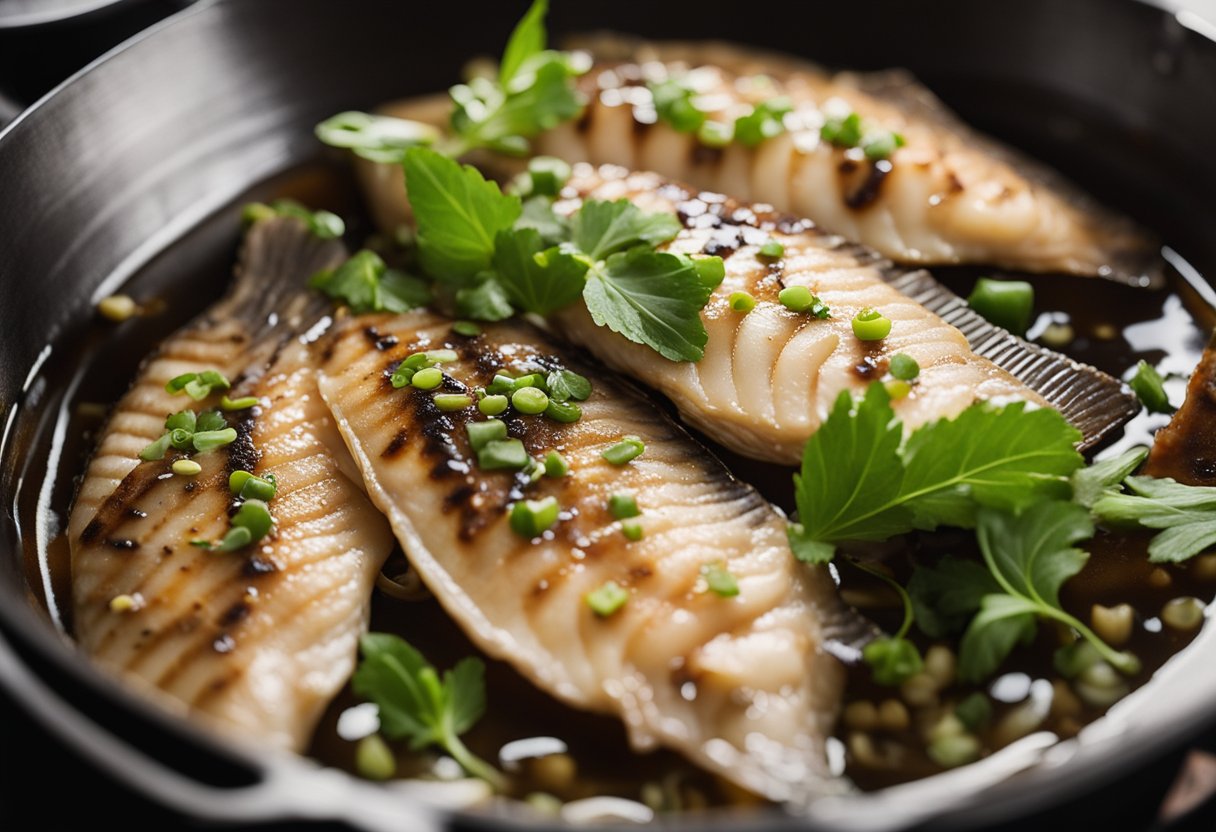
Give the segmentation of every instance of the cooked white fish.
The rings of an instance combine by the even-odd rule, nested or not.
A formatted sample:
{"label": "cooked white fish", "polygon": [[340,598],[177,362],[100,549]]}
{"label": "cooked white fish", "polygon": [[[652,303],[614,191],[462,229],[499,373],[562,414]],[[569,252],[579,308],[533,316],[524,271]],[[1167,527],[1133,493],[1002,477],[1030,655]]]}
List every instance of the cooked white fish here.
{"label": "cooked white fish", "polygon": [[[650,43],[602,35],[572,43],[590,51],[597,61],[582,83],[589,103],[581,118],[544,133],[534,141],[534,152],[592,164],[613,164],[659,174],[801,216],[902,263],[922,265],[972,263],[1033,271],[1109,276],[1139,285],[1160,279],[1159,259],[1151,237],[1128,219],[1100,206],[1060,175],[967,128],[943,104],[905,72],[831,74],[810,62],[721,43]],[[698,93],[694,101],[714,120],[730,124],[760,102],[784,96],[794,108],[783,120],[788,130],[751,148],[735,141],[717,150],[657,119],[647,81],[680,78]],[[840,148],[820,139],[826,115],[856,112],[867,127],[900,133],[906,143],[885,160],[870,161],[859,148]],[[393,103],[381,109],[388,114],[443,125],[446,112],[434,98]]]}
{"label": "cooked white fish", "polygon": [[[75,632],[82,649],[99,663],[160,689],[180,706],[244,737],[302,751],[323,709],[354,670],[358,635],[365,629],[374,578],[394,543],[386,522],[343,469],[351,470],[347,452],[318,393],[309,350],[295,335],[325,310],[299,290],[308,276],[343,259],[342,244],[313,239],[296,219],[259,222],[249,233],[233,293],[191,325],[165,342],[115,408],[83,480],[69,519]],[[257,396],[260,405],[228,417],[240,436],[232,445],[195,456],[203,471],[192,477],[172,474],[173,450],[162,460],[140,462],[139,452],[163,433],[166,415],[187,408],[217,407],[219,397],[199,403],[165,392],[165,383],[179,374],[216,369],[234,379],[234,396]],[[279,490],[270,505],[277,526],[271,535],[243,550],[213,553],[190,544],[195,539],[219,540],[227,530],[232,502],[227,478],[234,469],[276,476]]]}
{"label": "cooked white fish", "polygon": [[[566,359],[539,331],[516,323],[494,324],[472,339],[452,333],[450,322],[427,312],[361,318],[335,333],[318,384],[364,476],[369,495],[388,517],[415,570],[453,618],[488,655],[508,661],[544,690],[575,706],[621,716],[636,747],[671,746],[710,770],[772,799],[800,803],[844,786],[828,774],[824,753],[841,690],[843,670],[823,649],[825,630],[839,613],[828,573],[795,562],[786,539],[785,522],[752,488],[740,482],[648,401],[594,369]],[[481,469],[466,433],[466,423],[487,421],[474,406],[440,411],[431,391],[393,387],[389,376],[403,359],[420,350],[453,349],[440,392],[459,395],[490,382],[495,374],[570,369],[590,377],[594,389],[574,424],[508,411],[501,421],[533,458],[557,450],[570,466],[568,476],[555,478]],[[508,507],[520,500],[553,496],[562,508],[557,524],[531,541],[511,530]],[[634,494],[645,537],[631,542],[608,508],[611,495]],[[629,598],[620,611],[602,618],[588,605],[587,596],[611,581]],[[645,454],[622,466],[610,464],[600,454],[627,434],[645,442]],[[725,598],[706,590],[705,569],[717,565],[735,577],[739,595]],[[382,349],[364,334],[373,327]]]}

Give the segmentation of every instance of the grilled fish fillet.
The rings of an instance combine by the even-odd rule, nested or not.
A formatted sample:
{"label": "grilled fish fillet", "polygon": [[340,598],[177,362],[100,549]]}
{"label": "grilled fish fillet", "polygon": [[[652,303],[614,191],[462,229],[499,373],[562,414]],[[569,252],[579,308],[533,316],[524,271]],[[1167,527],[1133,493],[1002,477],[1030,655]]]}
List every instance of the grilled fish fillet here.
{"label": "grilled fish fillet", "polygon": [[[426,312],[363,318],[336,332],[320,371],[320,388],[363,474],[369,495],[385,514],[422,580],[473,640],[489,655],[508,661],[547,692],[579,708],[619,715],[639,749],[661,744],[680,750],[695,762],[771,799],[800,803],[844,786],[828,774],[823,753],[841,690],[843,669],[821,647],[837,609],[829,574],[800,564],[790,554],[783,520],[752,488],[734,479],[725,468],[645,399],[598,371],[565,356],[537,330],[513,322],[491,325],[473,339],[455,335],[449,321]],[[419,350],[454,349],[459,360],[446,364],[443,392],[456,393],[490,382],[494,372],[518,373],[563,366],[590,377],[595,390],[572,425],[508,411],[507,426],[534,458],[557,449],[569,463],[569,476],[532,481],[524,474],[481,470],[468,444],[465,423],[484,420],[475,407],[441,413],[426,390],[392,388],[388,375],[405,357]],[[508,505],[554,495],[562,507],[561,520],[539,538],[527,541],[509,528]],[[630,542],[607,508],[611,494],[634,493],[646,536]],[[597,617],[584,598],[610,580],[629,592],[627,605],[610,617]],[[630,433],[645,441],[644,455],[619,468],[602,459],[601,451]],[[717,562],[736,577],[740,594],[729,599],[706,591],[701,568]]]}
{"label": "grilled fish fillet", "polygon": [[[560,125],[535,139],[534,152],[592,164],[615,164],[635,170],[645,170],[802,216],[901,263],[922,265],[972,263],[1032,271],[1107,276],[1140,285],[1160,281],[1160,265],[1152,239],[1128,219],[1103,208],[1056,173],[967,128],[925,88],[904,72],[830,74],[810,62],[721,43],[651,43],[600,35],[571,43],[591,52],[597,62],[581,81],[589,103],[580,119]],[[736,141],[721,149],[709,148],[657,118],[647,81],[682,77],[699,93],[696,101],[715,121],[732,122],[760,102],[783,95],[793,104],[787,131],[750,149]],[[907,142],[887,160],[870,162],[860,150],[839,148],[819,139],[826,112],[856,112],[868,126],[900,133]],[[388,104],[383,113],[443,125],[448,111],[434,98]]]}
{"label": "grilled fish fillet", "polygon": [[[374,578],[393,545],[388,525],[349,475],[350,461],[317,390],[309,351],[296,335],[324,314],[325,304],[298,292],[309,275],[344,259],[342,244],[313,239],[295,219],[260,222],[248,233],[234,289],[229,296],[171,339],[145,364],[130,391],[117,403],[79,490],[69,521],[76,635],[83,650],[96,661],[163,690],[172,700],[230,732],[285,748],[304,749],[322,710],[354,670],[358,635],[365,629]],[[166,393],[165,383],[179,374],[216,368],[235,381],[233,396],[257,395],[260,406],[228,416],[240,437],[232,445],[195,456],[203,471],[194,477],[172,475],[173,450],[163,460],[140,462],[139,452],[163,433],[166,415],[185,408],[217,407],[219,395],[200,403]],[[192,539],[221,539],[229,526],[229,473],[237,468],[276,476],[279,492],[270,504],[277,531],[244,550],[214,553],[189,544]],[[131,595],[135,609],[111,612],[112,598]]]}

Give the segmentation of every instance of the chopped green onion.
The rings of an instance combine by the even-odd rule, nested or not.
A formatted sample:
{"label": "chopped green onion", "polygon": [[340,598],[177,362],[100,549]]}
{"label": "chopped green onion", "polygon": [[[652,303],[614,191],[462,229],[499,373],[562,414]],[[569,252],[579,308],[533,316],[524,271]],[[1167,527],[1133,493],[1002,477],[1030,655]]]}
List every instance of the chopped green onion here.
{"label": "chopped green onion", "polygon": [[876,341],[881,340],[888,336],[892,328],[892,322],[875,309],[867,307],[861,310],[852,320],[852,328],[855,335],[860,341]]}
{"label": "chopped green onion", "polygon": [[713,148],[722,148],[730,144],[734,137],[734,124],[711,120],[706,120],[697,131],[698,141],[705,146]]}
{"label": "chopped green onion", "polygon": [[770,239],[760,247],[759,254],[764,257],[774,259],[784,256],[784,245],[778,241]]}
{"label": "chopped green onion", "polygon": [[514,408],[523,414],[536,415],[545,412],[551,402],[544,391],[536,387],[528,386],[516,390],[511,397],[511,402]]}
{"label": "chopped green onion", "polygon": [[730,294],[728,298],[728,304],[733,311],[747,313],[754,309],[756,305],[756,300],[752,295],[744,291],[737,291]]}
{"label": "chopped green onion", "polygon": [[625,436],[622,440],[602,452],[602,457],[613,465],[624,465],[641,455],[645,449],[645,445],[638,436]]}
{"label": "chopped green onion", "polygon": [[431,366],[442,363],[451,363],[457,361],[459,357],[456,351],[451,349],[428,350],[422,354],[428,363],[426,366]]}
{"label": "chopped green onion", "polygon": [[540,389],[542,392],[546,390],[546,378],[538,373],[530,373],[512,380],[512,392],[530,388]]}
{"label": "chopped green onion", "polygon": [[456,321],[452,326],[453,332],[464,337],[474,337],[482,333],[481,328],[475,323],[468,321]]}
{"label": "chopped green onion", "polygon": [[545,456],[544,463],[545,474],[552,478],[560,478],[566,476],[569,472],[569,465],[561,454],[556,451],[551,451]]}
{"label": "chopped green onion", "polygon": [[362,738],[357,744],[355,754],[355,764],[356,770],[360,776],[366,779],[376,781],[385,781],[391,779],[396,773],[396,760],[391,750],[381,736],[377,732]]}
{"label": "chopped green onion", "polygon": [[986,695],[978,691],[971,694],[956,705],[954,713],[967,729],[974,731],[982,729],[990,720],[993,708],[990,701]]}
{"label": "chopped green onion", "polygon": [[507,438],[507,427],[505,423],[499,420],[492,419],[482,422],[468,422],[465,427],[471,447],[476,451],[480,451],[487,444],[492,441],[503,440]]}
{"label": "chopped green onion", "polygon": [[174,395],[184,392],[196,401],[200,401],[216,390],[228,390],[231,386],[227,378],[217,371],[208,370],[200,373],[188,373],[177,376],[168,382],[165,387],[166,391]]}
{"label": "chopped green onion", "polygon": [[247,204],[242,207],[241,216],[241,222],[247,225],[251,225],[257,222],[274,218],[278,215],[274,208],[269,205],[257,202]]}
{"label": "chopped green onion", "polygon": [[170,444],[171,437],[171,433],[166,433],[145,447],[139,454],[140,459],[147,461],[159,460],[164,458]]}
{"label": "chopped green onion", "polygon": [[228,530],[221,542],[218,546],[214,546],[204,541],[209,548],[216,549],[223,551],[235,551],[253,543],[254,537],[250,529],[245,527],[238,527],[234,526]]}
{"label": "chopped green onion", "polygon": [[630,493],[618,493],[610,496],[608,503],[608,507],[610,512],[615,519],[625,519],[639,516],[641,512],[637,504],[635,496]]}
{"label": "chopped green onion", "polygon": [[272,473],[262,477],[255,476],[251,472],[243,470],[232,471],[229,480],[229,486],[231,493],[243,499],[255,499],[269,502],[277,494],[277,481]]}
{"label": "chopped green onion", "polygon": [[793,109],[789,99],[782,97],[776,97],[760,103],[754,106],[752,112],[736,119],[734,127],[734,140],[748,147],[754,147],[766,140],[781,134],[785,129],[783,117]]}
{"label": "chopped green onion", "polygon": [[898,400],[904,398],[910,394],[911,390],[911,385],[906,381],[899,379],[888,380],[884,385],[889,397],[893,400]]}
{"label": "chopped green onion", "polygon": [[615,582],[609,581],[587,595],[585,599],[587,604],[598,617],[610,617],[626,605],[629,599],[628,591]]}
{"label": "chopped green onion", "polygon": [[527,474],[529,482],[538,482],[545,474],[545,468],[543,460],[537,459],[531,459]]}
{"label": "chopped green onion", "polygon": [[576,404],[572,402],[558,402],[550,399],[544,411],[545,416],[558,422],[563,423],[570,423],[577,422],[582,416],[581,408]]}
{"label": "chopped green onion", "polygon": [[563,160],[549,156],[538,156],[531,159],[528,164],[528,172],[531,182],[531,188],[530,195],[551,196],[557,196],[571,174],[571,166]]}
{"label": "chopped green onion", "polygon": [[251,472],[239,469],[232,472],[229,477],[229,484],[230,492],[234,495],[239,495],[244,484],[254,476]]}
{"label": "chopped green onion", "polygon": [[198,428],[198,422],[197,415],[194,411],[186,410],[172,414],[166,419],[165,426],[166,430],[172,431],[180,429],[192,433]]}
{"label": "chopped green onion", "polygon": [[805,312],[813,307],[815,300],[815,295],[805,286],[795,285],[783,288],[779,293],[778,298],[779,302],[788,309],[794,312]]}
{"label": "chopped green onion", "polygon": [[266,502],[256,499],[247,499],[241,505],[233,516],[231,521],[233,528],[247,528],[254,540],[260,539],[270,532],[273,524],[273,520]]}
{"label": "chopped green onion", "polygon": [[636,520],[626,520],[621,522],[621,529],[623,534],[628,540],[636,542],[642,539],[644,535],[644,530],[640,523]]}
{"label": "chopped green onion", "polygon": [[509,521],[511,529],[520,536],[530,539],[535,538],[553,526],[558,520],[560,509],[556,497],[550,496],[540,500],[524,500],[514,503],[510,510]]}
{"label": "chopped green onion", "polygon": [[433,390],[441,385],[443,380],[443,374],[441,370],[433,367],[428,367],[416,371],[410,381],[410,383],[413,387],[424,390]]}
{"label": "chopped green onion", "polygon": [[202,466],[197,462],[192,459],[176,459],[171,465],[171,469],[174,474],[185,476],[195,476],[202,472]]}
{"label": "chopped green onion", "polygon": [[521,470],[530,464],[531,460],[520,439],[494,440],[487,442],[478,452],[478,465],[485,470]]}
{"label": "chopped green onion", "polygon": [[221,430],[201,431],[193,434],[192,443],[195,450],[201,452],[205,452],[229,445],[237,439],[238,434],[234,428],[229,427]]}
{"label": "chopped green onion", "polygon": [[920,372],[920,367],[917,361],[910,356],[904,353],[898,353],[890,358],[888,370],[893,378],[907,382],[917,378]]}
{"label": "chopped green onion", "polygon": [[510,394],[514,389],[515,378],[502,374],[496,374],[486,389],[487,393],[493,395]]}
{"label": "chopped green onion", "polygon": [[707,588],[720,597],[733,597],[739,595],[739,588],[736,578],[719,563],[704,565],[701,571],[706,580]]}
{"label": "chopped green onion", "polygon": [[434,396],[433,401],[436,406],[440,411],[449,412],[460,410],[469,407],[473,404],[473,397],[467,394],[439,394]]}
{"label": "chopped green onion", "polygon": [[647,84],[652,95],[657,116],[678,132],[689,133],[697,131],[706,121],[706,113],[697,107],[693,100],[695,93],[682,79],[669,78],[659,82]]}
{"label": "chopped green onion", "polygon": [[119,294],[106,297],[99,302],[97,308],[102,316],[114,322],[122,322],[136,315],[141,311],[139,306],[130,296]]}
{"label": "chopped green onion", "polygon": [[1030,283],[1023,281],[1004,281],[980,277],[967,300],[968,304],[979,314],[991,323],[1001,327],[1017,335],[1024,335],[1029,325],[1034,303],[1034,291]]}
{"label": "chopped green onion", "polygon": [[1169,402],[1167,393],[1164,388],[1164,380],[1158,371],[1144,360],[1140,360],[1136,366],[1135,372],[1128,382],[1130,387],[1147,410],[1152,413],[1170,413],[1173,409]]}
{"label": "chopped green onion", "polygon": [[225,394],[221,400],[221,409],[224,411],[234,411],[247,409],[256,406],[259,400],[256,396],[248,396],[235,399],[231,399]]}
{"label": "chopped green onion", "polygon": [[701,283],[707,290],[711,291],[719,286],[725,277],[725,265],[720,256],[707,256],[692,259],[693,266]]}
{"label": "chopped green onion", "polygon": [[862,129],[860,116],[856,112],[852,112],[842,118],[828,118],[821,127],[820,134],[822,139],[836,146],[849,148],[858,146],[862,139]]}
{"label": "chopped green onion", "polygon": [[173,430],[168,433],[170,443],[174,448],[184,451],[189,451],[193,450],[193,433],[185,429],[179,428]]}
{"label": "chopped green onion", "polygon": [[390,378],[391,385],[396,389],[403,388],[410,385],[412,379],[416,372],[416,370],[406,367],[404,361],[393,373]]}
{"label": "chopped green onion", "polygon": [[901,134],[889,131],[882,131],[866,137],[861,144],[865,156],[872,161],[879,161],[889,159],[894,153],[897,148],[904,146],[905,140]]}
{"label": "chopped green onion", "polygon": [[478,404],[479,411],[483,414],[489,416],[496,416],[506,411],[509,406],[509,399],[504,395],[494,394],[496,395],[486,395]]}

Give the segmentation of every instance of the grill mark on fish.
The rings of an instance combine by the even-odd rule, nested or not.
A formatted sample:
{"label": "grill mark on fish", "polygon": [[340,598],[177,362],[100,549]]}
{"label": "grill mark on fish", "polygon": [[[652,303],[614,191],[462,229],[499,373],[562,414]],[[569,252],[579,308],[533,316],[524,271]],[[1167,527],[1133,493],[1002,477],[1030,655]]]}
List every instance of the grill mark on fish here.
{"label": "grill mark on fish", "polygon": [[856,211],[862,210],[876,203],[879,198],[883,183],[894,168],[889,160],[879,160],[870,164],[868,173],[860,186],[845,196],[845,204],[850,208]]}
{"label": "grill mark on fish", "polygon": [[103,503],[81,533],[79,539],[82,544],[88,544],[110,534],[123,523],[131,508],[131,504],[144,496],[159,480],[166,471],[164,463],[144,462],[137,465],[121,481],[117,488]]}

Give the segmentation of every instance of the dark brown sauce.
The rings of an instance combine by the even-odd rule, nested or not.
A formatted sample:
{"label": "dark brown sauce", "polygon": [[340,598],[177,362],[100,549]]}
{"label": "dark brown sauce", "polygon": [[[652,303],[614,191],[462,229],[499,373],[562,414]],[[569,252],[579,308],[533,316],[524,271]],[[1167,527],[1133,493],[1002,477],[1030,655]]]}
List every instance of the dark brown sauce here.
{"label": "dark brown sauce", "polygon": [[[256,187],[229,210],[218,213],[139,271],[123,289],[140,301],[161,300],[161,313],[116,325],[100,321],[85,322],[60,339],[36,373],[16,421],[27,475],[14,499],[29,584],[35,599],[57,626],[71,632],[68,548],[62,534],[76,480],[83,470],[107,410],[134,377],[140,362],[157,344],[220,294],[235,256],[240,203],[286,196],[348,216],[351,239],[361,239],[371,231],[346,170],[317,162]],[[504,663],[489,661],[487,675],[490,711],[466,738],[472,750],[494,763],[504,742],[535,736],[557,736],[567,745],[578,774],[567,784],[556,783],[539,767],[524,765],[514,782],[517,794],[544,790],[565,799],[603,793],[639,799],[645,786],[670,778],[679,782],[685,803],[747,802],[746,796],[700,772],[672,752],[634,753],[618,720],[584,713],[554,701]],[[1033,276],[1039,315],[1068,322],[1076,335],[1066,352],[1119,376],[1143,357],[1170,373],[1187,374],[1198,361],[1212,316],[1180,282],[1154,292],[1080,278]],[[1169,585],[1151,582],[1141,539],[1100,537],[1086,570],[1066,586],[1063,598],[1068,609],[1087,620],[1091,604],[1131,603],[1138,618],[1129,647],[1145,662],[1137,685],[1190,640],[1190,636],[1145,628],[1168,599],[1184,594],[1210,599],[1216,586],[1188,566],[1168,567]],[[372,605],[372,628],[403,634],[442,669],[477,650],[435,602],[402,603],[377,592]],[[737,475],[787,511],[793,509],[790,469],[747,460],[708,443]],[[323,762],[353,771],[354,742],[339,738],[335,729],[339,715],[356,701],[348,688],[327,710],[309,752]],[[876,771],[851,764],[846,772],[864,788],[874,788],[938,771],[910,735],[884,738],[910,748],[898,770]],[[1050,679],[1054,631],[1044,625],[1035,644],[1018,649],[1002,673]],[[959,544],[960,537],[937,535],[920,537],[891,559],[896,574],[905,578],[913,560]],[[875,685],[864,668],[851,670],[847,700],[894,698],[898,693]],[[1166,417],[1142,415],[1132,422],[1118,446],[1146,442]],[[937,269],[943,281],[965,296],[981,269]],[[881,589],[872,577],[846,566],[841,568],[843,589],[861,592]],[[866,609],[882,627],[897,627],[897,609]],[[402,772],[422,770],[426,758],[401,754]],[[275,568],[255,556],[245,569],[252,576]],[[1173,378],[1166,384],[1175,403],[1181,403],[1184,381]],[[1100,289],[1104,303],[1077,302]],[[1090,707],[1077,718],[1081,723],[1101,715]],[[232,640],[221,636],[214,649],[232,649]],[[1047,726],[1065,735],[1072,726],[1055,724]]]}

